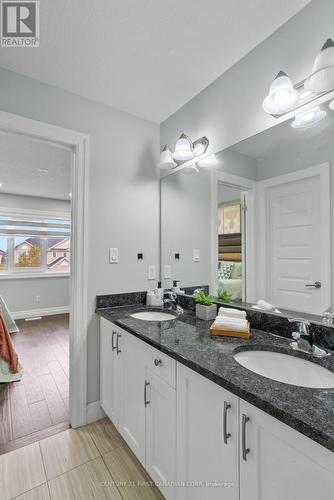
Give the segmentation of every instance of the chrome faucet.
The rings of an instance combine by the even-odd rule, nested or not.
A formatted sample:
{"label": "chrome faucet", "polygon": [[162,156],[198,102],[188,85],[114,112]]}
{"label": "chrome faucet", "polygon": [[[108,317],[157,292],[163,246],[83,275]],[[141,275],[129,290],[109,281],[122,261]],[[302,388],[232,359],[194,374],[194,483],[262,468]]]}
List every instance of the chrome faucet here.
{"label": "chrome faucet", "polygon": [[319,347],[314,344],[314,337],[313,333],[310,328],[310,322],[306,320],[299,318],[293,318],[288,321],[295,325],[294,330],[291,335],[295,342],[291,342],[291,346],[293,349],[305,352],[321,357],[329,355],[327,351]]}
{"label": "chrome faucet", "polygon": [[164,304],[169,304],[171,309],[175,308],[177,315],[181,315],[184,311],[184,310],[177,302],[177,295],[175,292],[171,291],[166,291],[164,295],[165,295],[169,298],[164,298]]}

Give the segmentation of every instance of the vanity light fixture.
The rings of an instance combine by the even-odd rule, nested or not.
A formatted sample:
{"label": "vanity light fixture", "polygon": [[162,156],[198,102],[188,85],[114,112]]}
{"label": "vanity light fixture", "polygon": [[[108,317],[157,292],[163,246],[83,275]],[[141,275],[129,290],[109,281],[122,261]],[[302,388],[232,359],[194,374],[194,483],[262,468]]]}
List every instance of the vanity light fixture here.
{"label": "vanity light fixture", "polygon": [[323,92],[332,90],[334,87],[334,41],[331,39],[327,39],[320,52],[317,56],[314,63],[312,73],[305,81],[305,88],[313,92]]}
{"label": "vanity light fixture", "polygon": [[175,147],[175,151],[173,155],[173,158],[178,161],[186,161],[191,160],[194,156],[194,151],[193,144],[189,137],[185,134],[183,132],[177,141]]}
{"label": "vanity light fixture", "polygon": [[263,102],[263,108],[267,113],[272,114],[282,114],[291,110],[295,107],[299,99],[299,93],[294,87],[290,78],[284,71],[280,71],[275,78],[272,83],[270,88],[269,93]]}
{"label": "vanity light fixture", "polygon": [[201,167],[202,168],[206,168],[214,166],[219,164],[219,160],[217,158],[215,154],[214,154],[207,156],[208,157],[202,159],[197,162],[197,166]]}
{"label": "vanity light fixture", "polygon": [[311,126],[317,124],[327,115],[327,111],[321,110],[319,106],[315,107],[302,113],[298,113],[290,125],[294,128],[303,128]]}
{"label": "vanity light fixture", "polygon": [[333,110],[334,112],[334,98],[329,104],[329,109]]}
{"label": "vanity light fixture", "polygon": [[158,166],[158,168],[163,170],[170,169],[176,167],[176,164],[173,159],[172,153],[169,149],[167,145],[165,145],[160,155]]}

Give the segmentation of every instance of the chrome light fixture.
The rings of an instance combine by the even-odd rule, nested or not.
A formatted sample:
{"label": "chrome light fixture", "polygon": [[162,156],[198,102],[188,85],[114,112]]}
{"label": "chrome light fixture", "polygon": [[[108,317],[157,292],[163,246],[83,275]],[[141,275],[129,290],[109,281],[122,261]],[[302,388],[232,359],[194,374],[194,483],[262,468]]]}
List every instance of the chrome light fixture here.
{"label": "chrome light fixture", "polygon": [[312,126],[318,123],[327,115],[326,111],[322,110],[317,106],[303,113],[299,113],[294,119],[291,124],[292,127],[297,129],[299,128],[303,128]]}
{"label": "chrome light fixture", "polygon": [[323,92],[331,90],[334,88],[334,41],[331,39],[327,39],[320,52],[317,56],[314,63],[312,73],[305,81],[305,88],[313,92]]}
{"label": "chrome light fixture", "polygon": [[272,83],[270,88],[269,93],[263,102],[263,108],[267,113],[272,114],[282,114],[293,109],[296,105],[298,101],[299,97],[299,93],[294,87],[291,80],[288,75],[284,71],[280,71],[275,78]]}
{"label": "chrome light fixture", "polygon": [[165,145],[161,153],[160,152],[160,156],[158,164],[158,168],[163,170],[170,169],[176,167],[176,164],[173,159],[172,153],[169,149],[167,145]]}
{"label": "chrome light fixture", "polygon": [[185,134],[183,132],[177,141],[175,147],[175,151],[173,155],[173,158],[178,161],[186,161],[190,160],[194,157],[193,144],[189,137]]}

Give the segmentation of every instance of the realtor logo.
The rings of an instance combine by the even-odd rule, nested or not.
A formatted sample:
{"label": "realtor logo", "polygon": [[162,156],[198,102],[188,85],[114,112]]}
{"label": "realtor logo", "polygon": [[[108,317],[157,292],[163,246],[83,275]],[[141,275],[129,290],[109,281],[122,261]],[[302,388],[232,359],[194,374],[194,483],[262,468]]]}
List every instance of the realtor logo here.
{"label": "realtor logo", "polygon": [[30,0],[24,1],[1,1],[1,47],[39,47],[39,1],[34,1]]}

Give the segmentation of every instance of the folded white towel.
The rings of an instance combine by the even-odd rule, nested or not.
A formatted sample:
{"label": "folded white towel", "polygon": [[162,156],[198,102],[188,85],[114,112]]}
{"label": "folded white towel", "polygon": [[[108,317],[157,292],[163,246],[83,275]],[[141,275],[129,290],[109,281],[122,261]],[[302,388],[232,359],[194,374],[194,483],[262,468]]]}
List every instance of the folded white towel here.
{"label": "folded white towel", "polygon": [[224,328],[237,331],[247,331],[248,329],[248,321],[244,319],[240,318],[234,318],[221,316],[217,316],[213,325],[215,327],[220,328]]}
{"label": "folded white towel", "polygon": [[237,309],[222,307],[220,307],[218,313],[219,316],[223,316],[237,318],[246,319],[246,311],[239,310]]}
{"label": "folded white towel", "polygon": [[280,312],[274,305],[267,302],[263,300],[258,300],[256,305],[253,305],[252,307],[253,309],[269,311],[281,314],[281,310]]}

